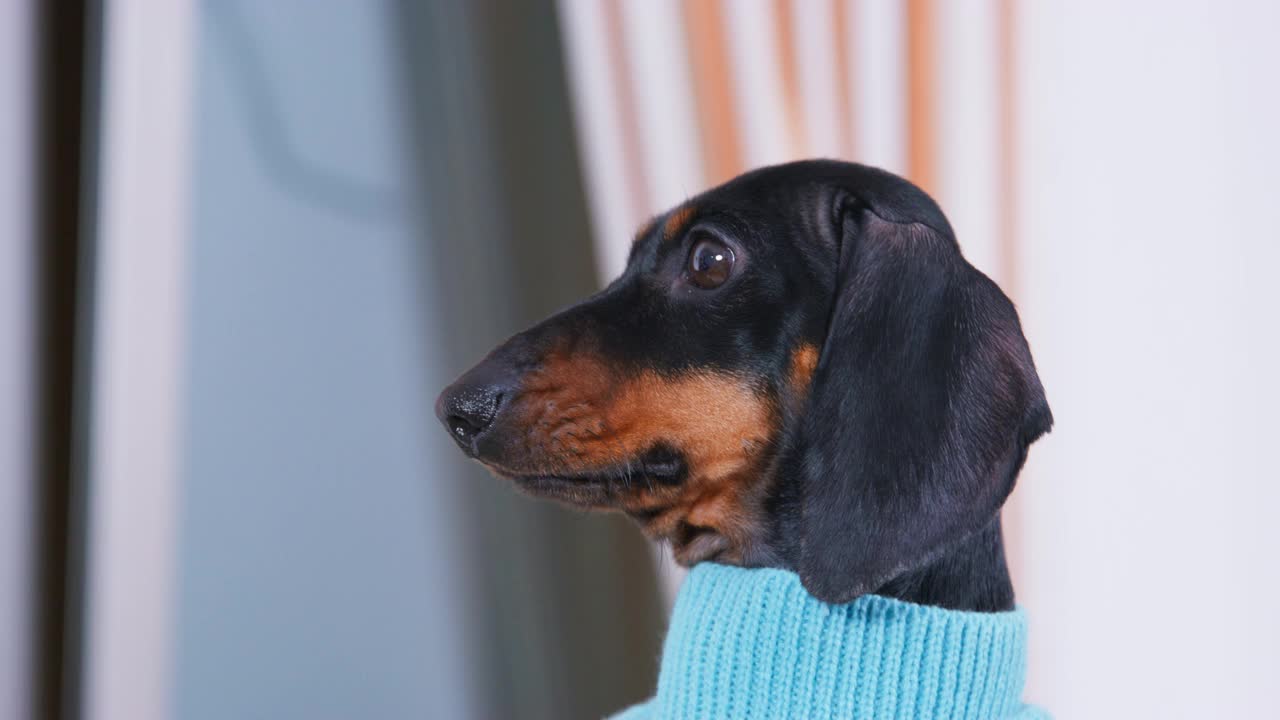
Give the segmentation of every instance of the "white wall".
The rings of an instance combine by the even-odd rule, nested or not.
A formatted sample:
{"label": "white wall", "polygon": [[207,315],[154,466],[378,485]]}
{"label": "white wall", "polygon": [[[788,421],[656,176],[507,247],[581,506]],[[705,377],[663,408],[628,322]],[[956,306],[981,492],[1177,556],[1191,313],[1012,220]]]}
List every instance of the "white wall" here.
{"label": "white wall", "polygon": [[1280,217],[1280,88],[1274,73],[1280,62],[1280,5],[1264,3],[1062,3],[1020,4],[1019,75],[1022,315],[1058,425],[1034,450],[1023,481],[1025,564],[1019,599],[1033,611],[1030,695],[1064,718],[1143,717],[1260,717],[1275,712],[1274,682],[1280,677],[1280,623],[1274,610],[1280,591],[1280,528],[1273,515],[1280,504],[1280,475],[1275,466],[1280,357],[1276,312],[1280,307]]}

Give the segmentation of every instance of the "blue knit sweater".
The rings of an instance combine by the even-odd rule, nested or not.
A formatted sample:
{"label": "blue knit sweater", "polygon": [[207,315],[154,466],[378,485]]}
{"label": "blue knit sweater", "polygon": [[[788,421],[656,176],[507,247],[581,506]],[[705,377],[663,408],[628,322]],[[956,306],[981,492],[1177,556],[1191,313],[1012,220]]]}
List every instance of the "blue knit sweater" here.
{"label": "blue knit sweater", "polygon": [[693,568],[679,593],[666,637],[656,696],[615,716],[615,720],[782,720],[787,718],[926,719],[982,720],[1010,718],[1024,720],[1049,718],[1047,714],[1020,701],[1024,681],[1026,621],[1022,611],[991,613],[952,611],[869,595],[846,605],[828,605],[809,596],[794,573],[770,569],[744,569],[705,563]]}

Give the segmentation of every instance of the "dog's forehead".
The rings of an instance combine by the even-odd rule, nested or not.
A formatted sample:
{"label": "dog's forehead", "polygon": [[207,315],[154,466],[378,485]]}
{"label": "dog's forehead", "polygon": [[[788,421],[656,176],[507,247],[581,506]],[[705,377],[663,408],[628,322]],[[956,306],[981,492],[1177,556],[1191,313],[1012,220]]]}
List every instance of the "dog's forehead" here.
{"label": "dog's forehead", "polygon": [[741,249],[789,262],[828,262],[831,232],[817,226],[830,218],[822,206],[822,179],[795,166],[776,166],[759,169],[706,191],[651,217],[639,227],[633,238],[627,265],[628,274],[654,268],[661,257],[677,250],[691,229],[705,228],[737,243]]}

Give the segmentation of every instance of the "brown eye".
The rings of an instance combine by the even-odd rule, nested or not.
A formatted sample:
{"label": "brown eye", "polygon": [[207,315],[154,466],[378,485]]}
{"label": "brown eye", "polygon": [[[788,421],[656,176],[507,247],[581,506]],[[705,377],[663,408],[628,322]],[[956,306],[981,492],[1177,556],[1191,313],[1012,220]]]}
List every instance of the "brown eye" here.
{"label": "brown eye", "polygon": [[718,240],[707,238],[697,241],[690,252],[688,266],[689,276],[694,284],[705,289],[711,289],[720,286],[729,278],[734,262],[734,254],[728,246]]}

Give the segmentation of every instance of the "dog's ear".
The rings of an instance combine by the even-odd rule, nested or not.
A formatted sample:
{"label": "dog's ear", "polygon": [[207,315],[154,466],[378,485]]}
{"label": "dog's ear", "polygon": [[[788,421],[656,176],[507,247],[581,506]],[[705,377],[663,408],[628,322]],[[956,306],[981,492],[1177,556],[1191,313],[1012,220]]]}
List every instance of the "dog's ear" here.
{"label": "dog's ear", "polygon": [[891,579],[924,565],[990,522],[1009,494],[1029,444],[1048,429],[1053,421],[1013,306],[996,285],[964,260],[944,216],[924,193],[898,178],[875,172],[868,188],[847,185],[828,196],[839,260],[829,329],[812,382],[807,412],[799,422],[788,469],[798,483],[798,571],[807,590],[821,600],[838,604],[878,589]]}

